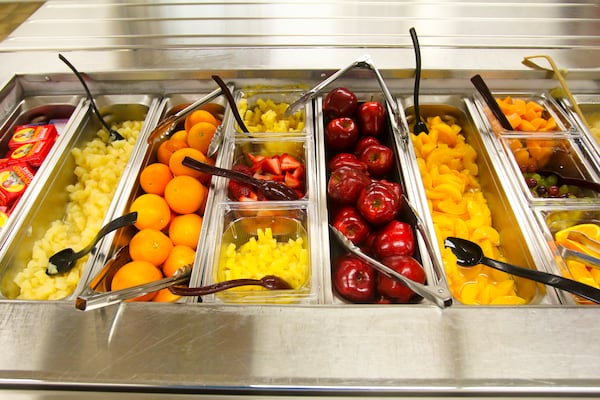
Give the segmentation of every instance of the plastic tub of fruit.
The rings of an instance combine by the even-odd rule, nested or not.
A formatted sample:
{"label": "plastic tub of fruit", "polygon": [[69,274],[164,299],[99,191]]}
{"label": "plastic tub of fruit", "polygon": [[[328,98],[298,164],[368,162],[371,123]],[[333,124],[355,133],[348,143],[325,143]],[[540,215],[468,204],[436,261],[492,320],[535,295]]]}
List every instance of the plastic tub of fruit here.
{"label": "plastic tub of fruit", "polygon": [[478,110],[481,114],[485,128],[497,135],[502,134],[506,135],[527,133],[527,134],[550,133],[577,134],[578,130],[570,117],[556,102],[548,93],[532,93],[494,92],[493,94],[502,111],[513,128],[512,130],[505,130],[493,114],[479,93],[474,94],[474,101]]}
{"label": "plastic tub of fruit", "polygon": [[[258,137],[263,133],[275,133],[281,136],[290,135],[294,136],[303,135],[312,136],[312,128],[310,122],[312,118],[312,103],[308,100],[303,108],[290,115],[285,114],[288,106],[302,95],[303,91],[299,89],[290,87],[265,87],[255,88],[249,87],[236,91],[235,96],[238,107],[239,113],[251,136]],[[232,131],[239,135],[245,135],[231,114],[232,123],[230,124]]]}
{"label": "plastic tub of fruit", "polygon": [[[600,194],[598,190],[600,179],[600,171],[593,155],[590,151],[589,142],[582,137],[560,137],[548,135],[538,135],[534,137],[527,135],[512,135],[499,137],[504,154],[522,192],[529,203],[562,204],[575,202],[582,203],[596,202]],[[591,185],[587,182],[597,182]]]}
{"label": "plastic tub of fruit", "polygon": [[[413,188],[422,195],[427,205],[424,215],[431,232],[435,232],[437,246],[435,255],[442,259],[450,289],[455,299],[461,304],[486,305],[514,305],[548,303],[558,302],[553,290],[548,290],[532,281],[509,275],[482,265],[469,268],[459,266],[450,248],[444,248],[444,240],[448,237],[457,237],[470,240],[482,246],[485,256],[535,270],[543,261],[535,243],[528,241],[531,218],[517,200],[511,183],[502,169],[494,166],[494,161],[487,149],[486,143],[467,114],[463,98],[457,95],[435,96],[422,96],[421,114],[429,129],[429,134],[423,133],[416,136],[411,133],[412,150],[408,153],[421,176],[421,182]],[[402,103],[406,110],[408,125],[405,129],[412,129],[414,114],[412,98],[402,98]]]}
{"label": "plastic tub of fruit", "polygon": [[[304,136],[288,137],[273,136],[268,133],[259,138],[236,137],[225,141],[222,147],[218,163],[222,167],[232,169],[257,179],[275,181],[288,187],[296,193],[297,200],[306,200],[315,196],[310,193],[314,191],[316,173],[314,159],[313,141]],[[220,181],[226,181],[226,196],[229,201],[261,201],[270,200],[259,190],[250,184],[230,179],[216,178]]]}
{"label": "plastic tub of fruit", "polygon": [[[550,263],[550,271],[591,286],[600,289],[600,245],[600,208],[596,205],[573,208],[557,207],[541,207],[536,210],[536,216],[541,227],[542,241],[546,243],[545,248],[549,255],[549,259],[554,261]],[[568,304],[595,304],[588,300],[566,292],[559,291],[559,295],[562,302]]]}
{"label": "plastic tub of fruit", "polygon": [[[428,288],[438,288],[447,293],[442,270],[437,271],[431,263],[412,218],[411,209],[403,203],[404,198],[412,199],[410,191],[405,185],[402,174],[403,156],[396,140],[399,136],[392,123],[390,106],[386,103],[383,93],[354,90],[350,88],[334,87],[317,98],[317,115],[323,115],[323,119],[317,120],[317,157],[320,163],[319,186],[321,191],[320,204],[322,218],[371,258],[398,273]],[[323,251],[325,263],[331,266],[324,271],[329,301],[336,303],[389,304],[432,304],[381,270],[377,264],[351,253],[327,226],[323,225],[326,231]]]}
{"label": "plastic tub of fruit", "polygon": [[[189,157],[202,162],[214,164],[214,160],[205,156],[208,145],[217,128],[221,124],[225,112],[224,99],[219,97],[187,115],[176,128],[170,137],[154,140],[137,154],[136,166],[128,176],[128,188],[115,207],[117,217],[137,211],[137,220],[134,225],[123,228],[106,238],[100,245],[100,256],[95,260],[88,284],[78,300],[88,309],[96,307],[96,298],[107,292],[129,289],[133,286],[153,284],[157,281],[171,277],[181,269],[194,266],[197,255],[206,235],[205,211],[210,208],[211,177],[183,165],[183,158]],[[165,97],[157,113],[157,120],[161,120],[175,113],[204,95],[200,94],[173,94]],[[174,295],[166,288],[126,300],[137,301],[170,302],[186,301],[179,296]],[[190,276],[196,272],[191,268]]]}
{"label": "plastic tub of fruit", "polygon": [[87,256],[79,259],[75,266],[67,272],[53,275],[47,273],[49,256],[69,246],[77,251],[90,243],[100,228],[111,218],[114,207],[126,184],[123,178],[134,160],[139,136],[143,135],[144,121],[157,102],[153,97],[142,95],[107,95],[96,98],[100,112],[109,124],[126,139],[111,141],[107,132],[90,109],[80,123],[59,144],[57,155],[50,160],[51,164],[45,171],[35,193],[22,202],[23,211],[1,250],[0,263],[1,278],[0,289],[3,298],[30,300],[51,300],[68,299],[83,288],[94,257]]}
{"label": "plastic tub of fruit", "polygon": [[[202,283],[204,286],[237,279],[262,279],[266,276],[275,276],[287,282],[288,286],[282,289],[272,290],[259,286],[242,286],[202,297],[203,302],[213,302],[255,304],[282,304],[319,303],[321,283],[318,219],[313,207],[308,202],[238,202],[219,203],[213,208],[211,218],[213,230],[216,234],[212,245],[207,245],[204,250],[202,261],[206,266]],[[198,282],[192,286],[201,286]]]}
{"label": "plastic tub of fruit", "polygon": [[[28,189],[36,184],[35,176],[39,170],[44,168],[45,160],[51,157],[57,141],[61,135],[81,117],[80,113],[83,103],[80,96],[36,96],[21,98],[14,104],[15,99],[11,96],[4,98],[1,104],[2,108],[10,111],[0,127],[0,179],[3,183],[0,187],[0,228],[7,226],[0,232],[8,230],[14,220],[11,216],[15,210],[20,199],[30,191],[35,189]],[[0,233],[0,237],[5,237],[4,233]]]}

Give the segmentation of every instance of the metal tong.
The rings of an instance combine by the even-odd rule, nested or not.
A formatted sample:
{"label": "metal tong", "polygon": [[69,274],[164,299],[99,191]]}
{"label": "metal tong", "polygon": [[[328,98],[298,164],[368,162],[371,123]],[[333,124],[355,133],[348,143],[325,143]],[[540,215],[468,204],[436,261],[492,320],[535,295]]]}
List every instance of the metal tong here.
{"label": "metal tong", "polygon": [[339,70],[327,78],[311,89],[302,94],[298,99],[291,103],[284,113],[287,116],[291,115],[303,107],[305,103],[315,97],[326,87],[352,69],[357,68],[372,70],[375,75],[379,85],[388,104],[391,108],[397,122],[400,118],[398,106],[386,85],[381,74],[374,64],[370,56],[368,55],[363,55],[351,64]]}
{"label": "metal tong", "polygon": [[[445,286],[435,285],[430,287],[411,280],[364,253],[338,230],[334,227],[330,225],[332,231],[345,248],[371,265],[384,274],[393,279],[397,279],[419,295],[435,304],[441,308],[445,308],[453,304],[452,297],[449,291]],[[418,215],[408,200],[405,195],[402,196],[403,208],[407,210],[409,214],[409,219],[408,223],[415,226],[423,240],[428,254],[431,260],[438,272],[444,270],[438,269],[443,267],[440,262],[435,256],[433,244],[426,232],[424,223]]]}

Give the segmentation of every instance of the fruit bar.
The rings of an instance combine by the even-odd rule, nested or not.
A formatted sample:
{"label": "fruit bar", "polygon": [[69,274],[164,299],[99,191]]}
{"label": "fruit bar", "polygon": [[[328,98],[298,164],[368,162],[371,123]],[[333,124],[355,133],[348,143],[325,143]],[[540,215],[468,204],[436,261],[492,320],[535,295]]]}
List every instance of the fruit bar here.
{"label": "fruit bar", "polygon": [[[554,272],[596,288],[600,288],[600,266],[592,263],[584,258],[578,257],[578,253],[593,257],[600,260],[599,247],[586,239],[586,237],[596,242],[600,241],[600,208],[593,206],[583,206],[576,210],[557,207],[544,207],[536,210],[536,216],[541,227],[542,238],[541,242],[547,243],[546,249],[549,253],[549,259],[553,260]],[[561,299],[565,304],[592,304],[587,300],[562,291]],[[577,253],[570,252],[572,250]]]}
{"label": "fruit bar", "polygon": [[[458,301],[464,304],[508,304],[515,305],[540,302],[543,297],[544,289],[529,281],[480,265],[470,268],[458,266],[454,255],[450,249],[443,247],[444,239],[449,236],[459,237],[473,241],[481,246],[486,256],[529,268],[535,269],[534,253],[525,244],[526,228],[519,223],[522,219],[519,208],[511,206],[506,190],[502,185],[502,178],[495,169],[480,135],[461,107],[461,99],[455,96],[431,98],[424,97],[420,109],[422,117],[428,125],[429,134],[411,135],[417,165],[421,175],[422,187],[427,203],[431,229],[435,234],[451,292]],[[403,99],[411,128],[414,121],[414,114],[410,99]]]}
{"label": "fruit bar", "polygon": [[37,201],[20,204],[27,208],[9,235],[6,246],[2,247],[1,286],[2,296],[12,299],[47,300],[67,298],[77,291],[79,286],[84,284],[90,268],[87,257],[81,258],[70,271],[57,275],[47,275],[48,258],[53,254],[68,247],[78,250],[89,244],[100,228],[110,216],[113,198],[118,198],[124,184],[120,178],[136,145],[145,118],[152,104],[152,99],[145,96],[137,96],[137,103],[120,103],[124,100],[133,101],[129,96],[125,99],[116,96],[100,96],[97,101],[110,124],[126,139],[112,142],[98,120],[90,111],[77,129],[62,142],[64,146],[52,166],[46,170],[43,176],[44,180],[37,188]]}
{"label": "fruit bar", "polygon": [[[194,264],[199,247],[203,245],[201,237],[209,194],[211,177],[182,164],[185,157],[212,164],[215,161],[205,156],[208,145],[223,118],[225,108],[218,97],[214,102],[207,103],[187,115],[169,138],[153,141],[137,157],[138,169],[129,176],[127,193],[116,207],[121,215],[136,211],[138,216],[134,225],[121,229],[104,244],[105,255],[97,260],[88,289],[97,292],[113,291],[154,282],[173,275],[180,269]],[[163,101],[160,119],[165,118],[203,96],[200,94],[172,94]],[[180,296],[174,295],[167,288],[126,300],[131,301],[175,302],[180,300]]]}
{"label": "fruit bar", "polygon": [[[319,124],[319,139],[323,144],[323,187],[326,197],[328,222],[367,254],[398,272],[419,283],[426,283],[427,275],[416,239],[415,227],[408,223],[406,216],[407,211],[402,205],[402,196],[407,194],[401,175],[401,160],[392,130],[388,108],[381,94],[355,92],[349,88],[337,87],[325,92],[320,99],[324,119]],[[419,303],[422,299],[402,284],[378,272],[370,264],[347,252],[335,238],[330,234],[328,250],[330,258],[331,270],[329,276],[333,293],[337,301],[349,303]]]}

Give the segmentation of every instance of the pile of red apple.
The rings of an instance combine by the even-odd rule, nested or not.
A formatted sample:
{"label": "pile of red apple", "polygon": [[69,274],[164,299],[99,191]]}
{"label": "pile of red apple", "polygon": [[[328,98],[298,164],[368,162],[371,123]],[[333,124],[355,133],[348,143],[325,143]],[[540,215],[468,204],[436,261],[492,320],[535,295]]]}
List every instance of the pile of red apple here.
{"label": "pile of red apple", "polygon": [[[303,197],[306,190],[305,167],[303,163],[295,157],[287,153],[279,155],[267,156],[248,152],[245,157],[250,161],[250,165],[244,164],[236,164],[232,169],[241,172],[258,179],[267,180],[274,180],[282,182],[298,193],[298,199]],[[248,184],[235,181],[230,179],[228,185],[228,196],[235,201],[259,201],[266,200],[263,195],[252,186]]]}
{"label": "pile of red apple", "polygon": [[[357,96],[348,88],[335,88],[327,94],[323,102],[323,111],[325,118],[325,138],[328,174],[327,191],[330,223],[363,251],[389,267],[413,280],[421,283],[425,283],[425,274],[422,266],[412,257],[415,250],[415,240],[412,226],[398,219],[401,210],[403,187],[389,178],[395,165],[393,149],[382,143],[387,135],[387,113],[384,104],[376,101],[358,102]],[[369,264],[349,252],[335,258],[332,273],[334,288],[339,295],[348,301],[358,303],[408,303],[415,297],[415,293],[400,282],[381,274]]]}

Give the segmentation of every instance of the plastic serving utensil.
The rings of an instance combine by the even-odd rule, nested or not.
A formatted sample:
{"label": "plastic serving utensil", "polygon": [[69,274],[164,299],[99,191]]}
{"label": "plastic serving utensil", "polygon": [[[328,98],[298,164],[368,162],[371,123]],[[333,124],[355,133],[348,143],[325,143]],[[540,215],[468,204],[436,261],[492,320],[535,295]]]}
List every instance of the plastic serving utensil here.
{"label": "plastic serving utensil", "polygon": [[580,187],[588,189],[600,193],[600,183],[589,180],[577,178],[566,177],[557,172],[550,170],[538,170],[537,173],[544,176],[553,175],[557,177],[557,185],[571,185]]}
{"label": "plastic serving utensil", "polygon": [[295,191],[283,183],[276,181],[258,179],[237,171],[221,168],[206,164],[186,156],[182,163],[184,165],[195,170],[213,175],[221,176],[251,185],[255,187],[269,200],[286,201],[298,200],[299,196]]}
{"label": "plastic serving utensil", "polygon": [[419,104],[419,100],[420,84],[422,65],[421,64],[421,58],[420,47],[416,31],[414,28],[410,28],[410,33],[415,53],[416,62],[416,66],[414,88],[414,103],[415,117],[416,121],[413,129],[413,133],[417,135],[421,133],[429,133],[426,123],[421,119]]}
{"label": "plastic serving utensil", "polygon": [[362,252],[359,247],[355,245],[348,239],[337,229],[331,225],[329,225],[336,238],[343,244],[345,248],[355,255],[371,265],[379,271],[392,279],[396,279],[405,285],[417,294],[432,302],[441,308],[449,307],[452,303],[452,298],[445,288],[441,288],[431,289],[425,285],[414,281],[408,278]]}
{"label": "plastic serving utensil", "polygon": [[447,237],[443,245],[451,249],[456,256],[458,264],[467,267],[474,266],[478,264],[484,264],[490,267],[503,271],[507,273],[525,278],[564,290],[585,298],[596,303],[600,303],[600,290],[573,280],[562,277],[557,275],[516,266],[486,257],[479,245],[469,240],[453,237]]}
{"label": "plastic serving utensil", "polygon": [[72,269],[76,262],[76,261],[90,252],[101,238],[107,234],[119,228],[134,224],[137,220],[137,212],[132,212],[111,221],[101,228],[92,242],[87,246],[78,252],[76,252],[71,248],[66,248],[56,253],[49,258],[49,263],[45,274],[54,275],[64,273]]}
{"label": "plastic serving utensil", "polygon": [[88,87],[79,71],[60,53],[58,56],[60,60],[64,62],[73,72],[76,76],[82,85],[90,101],[93,111],[101,123],[104,127],[109,133],[111,140],[124,140],[124,137],[110,127],[104,119],[100,113],[95,103],[95,101]]}
{"label": "plastic serving utensil", "polygon": [[203,296],[241,286],[261,286],[270,290],[287,290],[292,289],[291,285],[283,279],[273,275],[267,275],[260,279],[251,279],[247,278],[230,280],[200,287],[196,287],[192,288],[178,285],[169,287],[169,290],[174,294],[181,296]]}
{"label": "plastic serving utensil", "polygon": [[496,100],[493,96],[489,88],[481,76],[478,74],[471,78],[471,81],[475,87],[482,96],[484,100],[494,115],[501,125],[505,130],[513,130],[512,126],[500,108]]}

